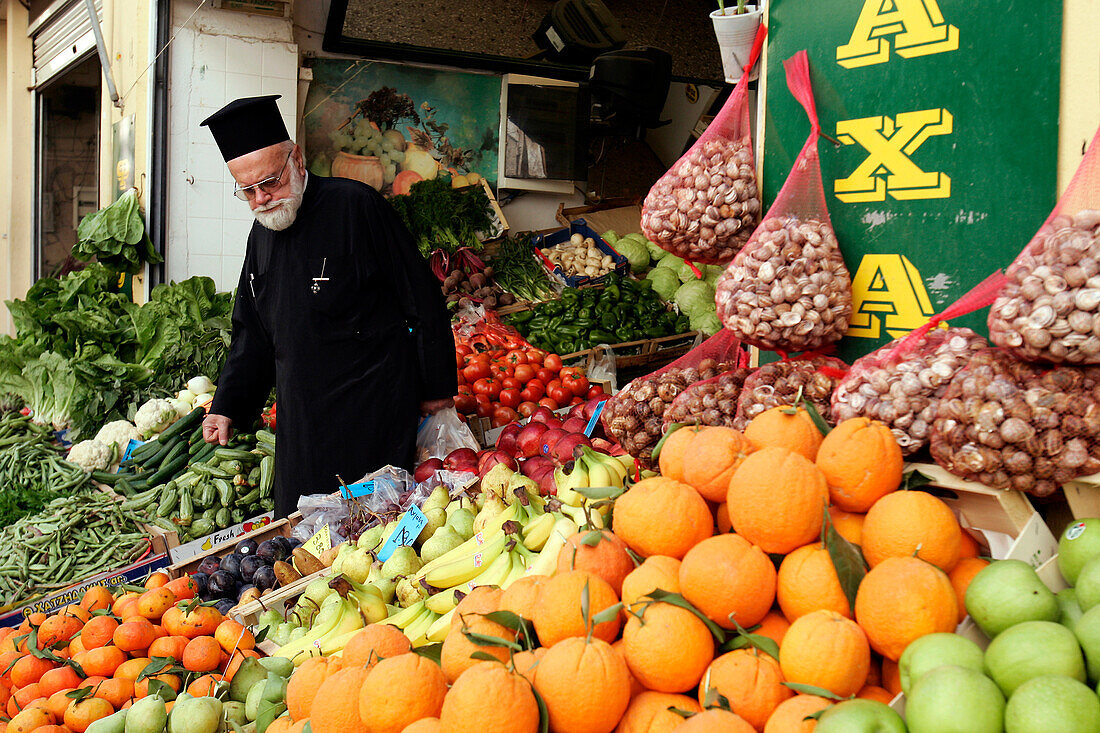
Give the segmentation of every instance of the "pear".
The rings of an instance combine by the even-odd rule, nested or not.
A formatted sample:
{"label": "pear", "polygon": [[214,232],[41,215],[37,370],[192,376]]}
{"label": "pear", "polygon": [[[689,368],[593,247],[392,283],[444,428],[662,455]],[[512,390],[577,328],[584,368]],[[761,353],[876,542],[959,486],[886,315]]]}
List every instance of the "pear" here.
{"label": "pear", "polygon": [[434,489],[421,505],[420,508],[426,515],[429,511],[436,509],[445,509],[450,502],[450,498],[447,487],[441,484]]}
{"label": "pear", "polygon": [[379,523],[370,528],[363,531],[357,542],[358,547],[368,550],[375,550],[379,549],[384,538],[383,533],[385,529],[385,525]]}
{"label": "pear", "polygon": [[168,733],[216,733],[219,729],[223,712],[222,702],[213,697],[202,697],[182,700],[177,700],[168,719]]}
{"label": "pear", "polygon": [[474,508],[477,511],[481,511],[485,505],[489,497],[488,492],[482,491],[479,491],[474,498]]}
{"label": "pear", "polygon": [[[463,543],[466,540],[449,525],[443,525],[421,546],[421,559],[426,563],[431,562]],[[472,515],[471,517],[471,528],[472,526]]]}
{"label": "pear", "polygon": [[350,542],[346,542],[339,545],[339,549],[329,566],[335,575],[343,572],[342,568],[347,558],[355,549],[355,545]]}
{"label": "pear", "polygon": [[481,485],[482,493],[488,493],[496,497],[502,498],[507,502],[506,492],[508,483],[515,474],[505,463],[498,463],[485,474],[481,480]]}
{"label": "pear", "polygon": [[408,576],[417,572],[423,564],[412,546],[398,546],[383,564],[381,572],[384,577],[392,579],[402,576]]}
{"label": "pear", "polygon": [[348,578],[356,583],[362,584],[366,582],[373,562],[373,558],[368,549],[360,548],[349,554],[343,563],[341,573]]}
{"label": "pear", "polygon": [[511,504],[517,500],[516,489],[522,488],[526,491],[527,497],[527,501],[530,502],[530,498],[539,495],[539,487],[533,480],[521,474],[513,473],[507,484],[504,498],[507,504]]}
{"label": "pear", "polygon": [[128,709],[123,709],[113,714],[92,722],[87,729],[85,733],[125,733],[125,725]]}
{"label": "pear", "polygon": [[265,733],[267,729],[274,720],[284,714],[287,708],[284,702],[275,702],[265,701],[261,704],[259,713],[255,722],[256,729],[256,733]]}
{"label": "pear", "polygon": [[471,538],[473,534],[474,514],[470,509],[462,507],[449,516],[447,525],[465,541]]}
{"label": "pear", "polygon": [[279,646],[283,646],[289,642],[293,630],[298,627],[289,623],[283,623],[274,628],[269,637],[272,642]]}
{"label": "pear", "polygon": [[266,685],[266,680],[258,682],[251,686],[246,697],[245,708],[245,714],[248,720],[254,721],[258,714],[260,705],[264,700],[264,692]]}
{"label": "pear", "polygon": [[398,603],[403,607],[407,607],[412,605],[423,599],[427,598],[428,594],[427,590],[418,581],[411,577],[405,577],[400,579],[397,583],[395,592]]}
{"label": "pear", "polygon": [[156,695],[151,694],[133,703],[125,719],[124,726],[125,733],[144,733],[148,731],[164,730],[167,720],[165,701]]}
{"label": "pear", "polygon": [[283,657],[262,657],[259,661],[269,672],[285,679],[289,679],[295,668],[293,661]]}
{"label": "pear", "polygon": [[478,513],[474,520],[473,529],[475,533],[483,531],[490,521],[498,515],[504,512],[507,508],[502,498],[493,494],[485,502],[484,506]]}
{"label": "pear", "polygon": [[[227,722],[243,726],[250,722],[246,716],[246,708],[245,704],[234,701],[225,701],[223,705],[224,716]],[[262,659],[284,659],[278,658],[270,657]],[[283,660],[289,662],[290,660]]]}
{"label": "pear", "polygon": [[269,673],[267,669],[256,659],[252,657],[246,657],[234,675],[229,688],[229,699],[246,704],[248,695],[254,685],[265,682]]}
{"label": "pear", "polygon": [[424,511],[427,522],[415,541],[419,544],[430,538],[435,532],[438,529],[446,523],[446,512],[444,508],[438,507]]}
{"label": "pear", "polygon": [[309,583],[302,592],[302,597],[311,600],[318,608],[322,605],[326,598],[334,592],[328,585],[329,578],[325,577],[318,577]]}

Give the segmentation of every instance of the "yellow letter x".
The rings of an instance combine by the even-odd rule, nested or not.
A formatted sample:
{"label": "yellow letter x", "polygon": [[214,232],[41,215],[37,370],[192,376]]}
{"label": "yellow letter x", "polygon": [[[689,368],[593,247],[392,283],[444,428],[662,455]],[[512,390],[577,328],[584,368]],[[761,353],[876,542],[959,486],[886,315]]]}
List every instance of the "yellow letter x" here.
{"label": "yellow letter x", "polygon": [[884,201],[887,193],[894,199],[903,200],[951,197],[951,179],[943,173],[924,171],[909,158],[929,137],[950,134],[953,130],[953,117],[945,108],[899,113],[894,120],[881,116],[837,122],[837,138],[845,145],[860,144],[869,154],[865,161],[848,177],[834,181],[834,193],[843,202]]}
{"label": "yellow letter x", "polygon": [[893,36],[896,53],[904,58],[908,58],[957,50],[959,46],[959,30],[954,26],[946,24],[935,0],[866,0],[849,42],[837,48],[836,57],[838,64],[845,68],[853,68],[883,63],[889,61],[890,43],[889,36]]}

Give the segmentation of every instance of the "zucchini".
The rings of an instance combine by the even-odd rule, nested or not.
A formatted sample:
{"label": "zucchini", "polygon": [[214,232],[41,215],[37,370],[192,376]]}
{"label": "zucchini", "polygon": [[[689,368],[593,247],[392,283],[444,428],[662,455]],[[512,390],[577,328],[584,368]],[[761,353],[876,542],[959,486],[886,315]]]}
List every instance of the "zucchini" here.
{"label": "zucchini", "polygon": [[219,467],[223,470],[230,472],[235,475],[241,473],[244,468],[241,461],[237,460],[228,460],[220,462]]}
{"label": "zucchini", "polygon": [[276,438],[275,434],[265,429],[260,429],[255,434],[256,442],[264,443],[268,443],[273,447],[275,446]]}
{"label": "zucchini", "polygon": [[142,509],[150,506],[157,501],[160,495],[159,485],[158,487],[144,492],[124,501],[120,507],[124,510],[129,510]]}
{"label": "zucchini", "polygon": [[213,456],[214,452],[217,448],[217,444],[205,444],[203,448],[202,448],[193,456],[192,463],[204,463]]}
{"label": "zucchini", "polygon": [[193,537],[197,539],[206,535],[210,534],[215,531],[215,527],[212,521],[201,518],[196,520],[191,524],[189,532]]}
{"label": "zucchini", "polygon": [[221,469],[210,464],[201,463],[192,465],[189,469],[206,477],[232,479],[235,474]]}
{"label": "zucchini", "polygon": [[233,496],[233,489],[230,483],[226,479],[217,478],[212,481],[218,493],[219,503],[224,507],[228,507],[232,505]]}
{"label": "zucchini", "polygon": [[217,494],[214,485],[209,480],[198,485],[195,489],[192,496],[194,507],[202,509],[206,509],[210,507],[214,504]]}
{"label": "zucchini", "polygon": [[148,483],[153,484],[166,481],[172,478],[186,468],[188,459],[187,454],[181,454],[174,458],[169,462],[166,461],[160,468],[147,479]]}
{"label": "zucchini", "polygon": [[266,456],[261,460],[260,467],[260,472],[259,489],[261,498],[267,498],[271,496],[273,487],[275,470],[275,461],[273,456]]}
{"label": "zucchini", "polygon": [[247,507],[253,505],[261,498],[259,489],[254,489],[247,494],[236,500],[235,506],[240,507]]}
{"label": "zucchini", "polygon": [[193,500],[190,492],[182,490],[179,494],[179,511],[181,523],[185,523],[190,524],[194,513]]}
{"label": "zucchini", "polygon": [[177,486],[181,489],[189,489],[197,484],[202,477],[197,473],[190,470],[182,474],[175,479]]}
{"label": "zucchini", "polygon": [[258,462],[262,457],[248,450],[235,449],[224,447],[219,447],[214,452],[216,457],[223,461],[237,461],[251,463]]}
{"label": "zucchini", "polygon": [[182,439],[178,439],[163,442],[157,452],[141,464],[146,470],[151,470],[161,464],[169,453],[179,444],[183,443]]}
{"label": "zucchini", "polygon": [[216,512],[215,523],[219,529],[223,530],[231,524],[231,514],[228,508],[223,507]]}
{"label": "zucchini", "polygon": [[188,415],[180,418],[161,433],[158,439],[162,441],[168,440],[184,434],[184,432],[192,429],[200,423],[206,411],[201,407],[193,409]]}
{"label": "zucchini", "polygon": [[179,492],[166,490],[162,494],[161,502],[155,516],[166,518],[171,515],[177,504],[180,494]]}
{"label": "zucchini", "polygon": [[98,470],[91,472],[91,478],[95,481],[109,486],[113,486],[122,478],[128,474],[121,474]]}
{"label": "zucchini", "polygon": [[260,508],[264,511],[272,511],[274,508],[274,499],[270,497],[260,498],[259,504]]}

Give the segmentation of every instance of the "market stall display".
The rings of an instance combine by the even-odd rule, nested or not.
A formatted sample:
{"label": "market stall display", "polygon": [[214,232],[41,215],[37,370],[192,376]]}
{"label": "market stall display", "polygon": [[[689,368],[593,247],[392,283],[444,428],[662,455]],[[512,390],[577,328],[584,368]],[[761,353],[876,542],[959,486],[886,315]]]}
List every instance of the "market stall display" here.
{"label": "market stall display", "polygon": [[76,494],[90,487],[90,475],[82,467],[62,459],[63,451],[54,444],[51,431],[44,427],[33,423],[29,417],[13,411],[4,413],[0,420],[0,487],[0,526],[7,526],[27,515],[39,512],[52,500],[65,496]]}

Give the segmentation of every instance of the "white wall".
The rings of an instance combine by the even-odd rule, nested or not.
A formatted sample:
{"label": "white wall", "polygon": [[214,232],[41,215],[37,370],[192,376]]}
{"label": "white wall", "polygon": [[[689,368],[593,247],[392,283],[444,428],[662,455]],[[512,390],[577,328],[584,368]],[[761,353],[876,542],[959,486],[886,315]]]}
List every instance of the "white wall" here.
{"label": "white wall", "polygon": [[173,4],[173,33],[177,34],[171,48],[169,83],[169,143],[167,277],[176,281],[196,274],[212,277],[222,291],[236,287],[244,255],[246,239],[253,220],[247,205],[232,196],[233,182],[208,129],[200,126],[201,121],[232,99],[263,94],[282,94],[278,103],[288,130],[294,135],[297,104],[298,50],[289,20],[273,19],[204,7],[195,13],[195,2],[176,0]]}

